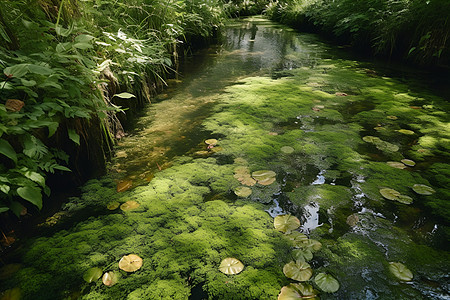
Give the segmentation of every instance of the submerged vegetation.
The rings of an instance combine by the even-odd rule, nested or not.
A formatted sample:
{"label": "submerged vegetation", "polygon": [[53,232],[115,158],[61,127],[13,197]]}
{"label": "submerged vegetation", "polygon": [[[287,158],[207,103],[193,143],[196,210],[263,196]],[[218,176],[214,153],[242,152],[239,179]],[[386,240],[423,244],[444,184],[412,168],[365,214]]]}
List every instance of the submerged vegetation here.
{"label": "submerged vegetation", "polygon": [[450,2],[446,0],[363,0],[359,1],[351,0],[279,0],[270,2],[265,13],[272,19],[287,24],[296,28],[319,31],[335,38],[342,44],[350,44],[355,47],[363,50],[370,49],[375,53],[390,56],[398,57],[426,65],[444,65],[449,66],[450,48],[448,40],[450,36]]}

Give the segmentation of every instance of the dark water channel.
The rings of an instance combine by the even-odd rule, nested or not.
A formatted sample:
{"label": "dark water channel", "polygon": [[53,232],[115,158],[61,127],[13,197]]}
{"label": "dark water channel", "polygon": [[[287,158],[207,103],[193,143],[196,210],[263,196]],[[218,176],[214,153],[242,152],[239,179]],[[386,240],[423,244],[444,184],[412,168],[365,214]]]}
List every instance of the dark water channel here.
{"label": "dark water channel", "polygon": [[[450,168],[448,163],[450,143],[449,105],[445,95],[415,82],[414,75],[385,65],[353,60],[348,53],[309,34],[302,34],[260,18],[255,17],[228,24],[220,43],[202,51],[184,62],[183,71],[176,80],[169,80],[167,90],[143,112],[132,131],[120,142],[107,177],[92,181],[84,187],[82,196],[71,200],[59,214],[45,224],[45,236],[29,241],[0,273],[0,290],[17,291],[17,286],[24,299],[276,299],[281,287],[297,281],[284,277],[283,266],[291,260],[296,246],[289,241],[289,236],[273,230],[272,217],[291,213],[300,220],[301,226],[294,230],[320,242],[322,246],[307,260],[314,273],[307,283],[320,292],[319,299],[449,299],[449,224]],[[83,283],[81,274],[94,265],[105,271],[122,272],[118,284],[106,288],[101,282]],[[144,258],[143,269],[127,275],[115,267],[121,255],[136,253]],[[237,256],[246,266],[241,274],[227,276],[217,271],[218,263],[226,256]],[[277,174],[272,184],[248,184],[241,172],[250,174],[258,170],[272,170]],[[320,273],[331,274],[341,287],[334,293],[324,292],[314,279]],[[413,280],[403,281],[390,272],[390,262],[400,262],[413,272]],[[106,210],[105,206],[115,202],[119,204],[135,201],[141,206],[131,211]],[[251,189],[251,195],[243,196],[234,192],[242,185]],[[75,215],[84,215],[86,220],[70,219]],[[210,146],[204,142],[209,139],[218,140]]]}

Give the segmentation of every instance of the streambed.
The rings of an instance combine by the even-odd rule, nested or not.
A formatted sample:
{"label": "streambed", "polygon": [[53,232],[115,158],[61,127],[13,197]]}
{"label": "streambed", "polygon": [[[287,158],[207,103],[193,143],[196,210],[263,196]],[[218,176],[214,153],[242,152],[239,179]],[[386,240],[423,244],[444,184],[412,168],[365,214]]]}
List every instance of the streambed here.
{"label": "streambed", "polygon": [[[60,221],[43,224],[42,236],[29,241],[0,273],[1,289],[21,294],[23,299],[276,299],[282,287],[295,282],[283,273],[284,266],[299,257],[293,254],[298,246],[290,235],[274,229],[273,220],[278,215],[290,214],[300,219],[300,228],[293,229],[322,244],[307,260],[313,272],[309,284],[319,292],[320,299],[449,299],[448,275],[449,271],[448,237],[450,168],[448,162],[450,143],[448,101],[410,80],[389,75],[385,68],[367,62],[351,60],[347,54],[311,35],[302,34],[257,17],[232,23],[226,28],[222,42],[193,60],[185,76],[171,83],[170,88],[160,101],[151,105],[137,122],[136,129],[120,142],[108,176],[88,182],[79,198],[73,198],[63,207]],[[114,286],[105,286],[100,279],[87,283],[82,277],[92,267],[117,274],[118,280]],[[235,275],[225,275],[217,269],[225,257],[235,257],[245,265],[243,271]],[[322,292],[314,279],[320,273],[331,274],[339,283],[339,289],[333,293]],[[135,254],[143,259],[142,267],[132,273],[119,269],[118,261],[127,254]],[[389,262],[401,262],[413,273],[412,281],[401,281],[389,271]],[[274,180],[255,182],[251,175],[258,170],[275,171]],[[252,190],[249,196],[235,191],[242,186]],[[204,143],[211,138],[217,142]]]}

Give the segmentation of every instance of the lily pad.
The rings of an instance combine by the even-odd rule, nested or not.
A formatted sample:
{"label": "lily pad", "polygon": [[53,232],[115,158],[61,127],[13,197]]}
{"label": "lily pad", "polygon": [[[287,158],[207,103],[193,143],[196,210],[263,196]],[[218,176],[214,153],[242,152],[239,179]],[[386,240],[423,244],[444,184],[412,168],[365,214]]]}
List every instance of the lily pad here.
{"label": "lily pad", "polygon": [[216,139],[207,139],[206,141],[205,139],[205,144],[212,146],[215,146],[218,142],[218,140]]}
{"label": "lily pad", "polygon": [[309,261],[310,260],[313,258],[313,254],[310,250],[306,249],[294,249],[292,252],[292,256],[295,260],[297,262]]}
{"label": "lily pad", "polygon": [[396,262],[390,262],[389,265],[389,269],[392,274],[400,280],[405,281],[410,281],[413,279],[413,275],[411,271],[404,265],[402,263]]}
{"label": "lily pad", "polygon": [[83,278],[86,282],[90,283],[98,280],[102,275],[102,269],[101,269],[97,267],[94,267],[89,269],[84,273]]}
{"label": "lily pad", "polygon": [[274,171],[268,170],[260,170],[252,173],[252,176],[257,182],[258,183],[262,185],[269,185],[275,182],[276,173]]}
{"label": "lily pad", "polygon": [[293,231],[292,233],[286,235],[287,238],[291,241],[292,241],[294,247],[299,247],[304,244],[307,243],[308,239],[308,237],[304,234],[297,231]]}
{"label": "lily pad", "polygon": [[413,160],[407,159],[402,159],[401,162],[405,165],[410,167],[414,167],[416,164]]}
{"label": "lily pad", "polygon": [[235,188],[234,193],[238,196],[244,198],[245,198],[251,195],[252,194],[252,190],[248,187],[244,186],[240,186],[240,187]]}
{"label": "lily pad", "polygon": [[300,221],[297,217],[290,215],[286,214],[288,215],[279,215],[274,218],[274,225],[275,229],[284,233],[290,233],[291,231],[296,229],[300,227]]}
{"label": "lily pad", "polygon": [[286,264],[283,268],[283,273],[284,273],[286,277],[299,281],[306,281],[310,279],[312,275],[313,272],[309,264],[306,262],[296,261],[298,262],[291,261],[290,263]]}
{"label": "lily pad", "polygon": [[388,161],[387,164],[392,167],[400,169],[404,169],[406,168],[405,164],[398,162],[392,161]]}
{"label": "lily pad", "polygon": [[121,180],[117,185],[117,192],[123,192],[131,188],[133,184],[134,183],[130,180]]}
{"label": "lily pad", "polygon": [[113,271],[111,271],[103,274],[102,280],[103,284],[110,287],[114,285],[118,282],[119,277],[117,273]]}
{"label": "lily pad", "polygon": [[322,245],[319,241],[312,239],[308,239],[302,246],[301,248],[312,251],[313,252],[319,251],[321,249]]}
{"label": "lily pad", "polygon": [[219,270],[223,273],[228,275],[232,275],[240,273],[244,268],[244,265],[238,259],[234,258],[227,258],[223,259],[219,267]]}
{"label": "lily pad", "polygon": [[401,195],[400,192],[396,191],[396,190],[388,188],[384,188],[379,190],[380,194],[385,198],[389,200],[393,200],[394,201],[398,200],[399,196]]}
{"label": "lily pad", "polygon": [[396,120],[399,118],[396,116],[391,115],[386,117],[389,119],[392,120]]}
{"label": "lily pad", "polygon": [[113,201],[107,204],[107,209],[109,210],[113,210],[117,209],[120,205],[120,203],[116,201]]}
{"label": "lily pad", "polygon": [[411,204],[413,202],[413,198],[410,197],[405,195],[400,195],[397,200],[399,202],[405,204]]}
{"label": "lily pad", "polygon": [[138,255],[134,254],[130,254],[122,257],[119,262],[119,268],[124,271],[127,272],[134,272],[140,269],[143,263],[143,260]]}
{"label": "lily pad", "polygon": [[412,188],[417,194],[424,195],[430,195],[436,192],[435,191],[433,188],[432,188],[426,185],[420,184],[414,184]]}
{"label": "lily pad", "polygon": [[280,148],[280,151],[284,153],[289,154],[294,152],[294,148],[290,146],[284,146]]}
{"label": "lily pad", "polygon": [[312,299],[310,300],[318,299],[316,296],[318,295],[318,291],[313,288],[310,284],[304,283],[292,283],[282,288],[279,295],[278,296],[278,300],[284,300],[307,299]]}
{"label": "lily pad", "polygon": [[314,280],[318,287],[323,291],[329,293],[333,293],[340,289],[339,288],[340,286],[338,281],[332,276],[328,274],[322,273],[318,273],[320,274],[317,274]]}
{"label": "lily pad", "polygon": [[396,131],[399,131],[397,132],[407,135],[414,135],[415,133],[415,132],[410,130],[404,129],[400,129]]}
{"label": "lily pad", "polygon": [[375,144],[382,140],[381,139],[377,137],[371,136],[365,136],[362,138],[364,142]]}
{"label": "lily pad", "polygon": [[124,203],[120,206],[120,209],[123,211],[127,211],[135,209],[139,207],[141,205],[138,202],[131,200]]}
{"label": "lily pad", "polygon": [[256,180],[251,177],[250,174],[248,167],[242,166],[235,168],[235,173],[234,178],[235,178],[242,184],[248,186],[252,186],[256,184]]}

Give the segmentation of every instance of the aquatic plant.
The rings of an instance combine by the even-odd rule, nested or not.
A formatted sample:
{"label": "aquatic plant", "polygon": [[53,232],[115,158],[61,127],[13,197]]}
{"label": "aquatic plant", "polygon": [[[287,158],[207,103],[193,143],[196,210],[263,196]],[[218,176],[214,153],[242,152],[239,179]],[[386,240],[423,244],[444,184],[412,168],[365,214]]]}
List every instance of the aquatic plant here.
{"label": "aquatic plant", "polygon": [[339,288],[340,286],[338,281],[332,276],[328,274],[324,273],[320,273],[315,276],[314,281],[321,290],[328,293],[333,293],[340,289]]}
{"label": "aquatic plant", "polygon": [[240,273],[244,268],[244,265],[238,260],[234,258],[226,258],[221,261],[219,268],[219,270],[223,273],[228,275],[232,275]]}

